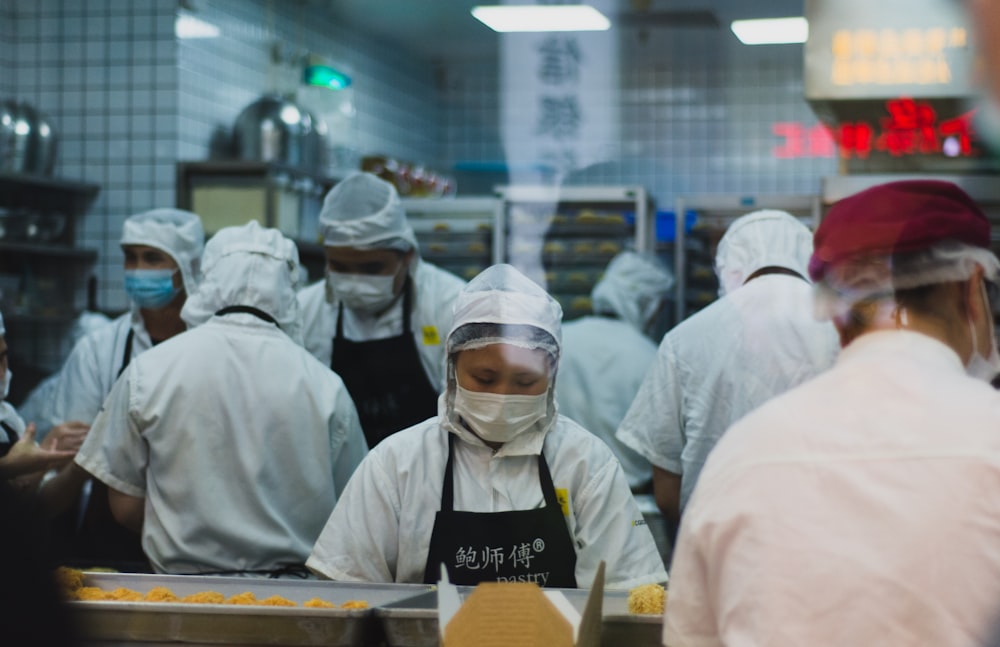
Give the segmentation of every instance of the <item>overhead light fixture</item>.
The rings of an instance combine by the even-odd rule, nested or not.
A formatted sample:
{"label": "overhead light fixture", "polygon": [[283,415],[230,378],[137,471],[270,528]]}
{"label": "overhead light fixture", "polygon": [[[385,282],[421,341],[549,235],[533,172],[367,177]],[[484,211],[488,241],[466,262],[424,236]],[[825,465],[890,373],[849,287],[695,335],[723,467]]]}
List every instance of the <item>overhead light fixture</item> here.
{"label": "overhead light fixture", "polygon": [[182,39],[214,38],[220,36],[220,29],[215,25],[200,19],[186,12],[178,12],[175,22],[175,33],[177,38]]}
{"label": "overhead light fixture", "polygon": [[743,44],[750,45],[796,43],[804,43],[808,37],[808,21],[803,17],[787,17],[784,18],[741,20],[732,21],[731,30]]}
{"label": "overhead light fixture", "polygon": [[307,85],[322,87],[338,90],[343,89],[351,85],[351,78],[346,74],[330,66],[326,65],[315,64],[304,67],[303,78],[303,82]]}
{"label": "overhead light fixture", "polygon": [[470,11],[474,17],[496,32],[546,32],[569,31],[607,31],[611,25],[609,19],[596,9],[588,5],[502,5],[476,6]]}

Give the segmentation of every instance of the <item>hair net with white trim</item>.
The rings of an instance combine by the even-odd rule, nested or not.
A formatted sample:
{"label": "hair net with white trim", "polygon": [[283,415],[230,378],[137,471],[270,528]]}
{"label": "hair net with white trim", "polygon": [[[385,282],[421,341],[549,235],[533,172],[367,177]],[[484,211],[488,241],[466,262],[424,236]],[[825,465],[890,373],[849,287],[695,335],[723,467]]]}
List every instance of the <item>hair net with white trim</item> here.
{"label": "hair net with white trim", "polygon": [[894,255],[864,256],[831,267],[816,285],[814,301],[816,318],[822,320],[844,318],[854,305],[862,301],[891,300],[896,290],[905,290],[942,283],[968,281],[977,267],[982,267],[987,280],[996,281],[1000,273],[1000,260],[988,249],[950,240],[946,240],[925,250]]}
{"label": "hair net with white trim", "polygon": [[416,237],[408,222],[397,192],[393,185],[370,173],[356,172],[349,175],[334,186],[326,196],[319,216],[319,220],[325,246],[367,249],[391,249],[403,252],[418,249]]}
{"label": "hair net with white trim", "polygon": [[808,263],[813,250],[813,238],[809,229],[789,213],[777,210],[759,210],[740,217],[729,226],[718,245],[715,262],[715,270],[720,282],[720,296],[727,294],[743,285],[754,272],[766,267],[779,267],[793,271],[808,280]]}
{"label": "hair net with white trim", "polygon": [[[478,348],[497,343],[504,343],[531,349],[542,348],[558,359],[561,340],[562,309],[558,302],[536,283],[510,265],[498,264],[488,268],[471,280],[460,292],[455,299],[453,324],[447,340],[447,351],[449,355],[462,350]],[[461,328],[471,324],[501,324],[499,328],[492,326],[483,328],[500,334],[469,338],[461,333]],[[548,334],[540,335],[529,332],[533,328]]]}
{"label": "hair net with white trim", "polygon": [[120,245],[143,245],[158,249],[168,254],[178,264],[186,294],[191,295],[196,289],[204,246],[204,231],[199,215],[188,211],[163,207],[128,217],[124,223]]}
{"label": "hair net with white trim", "polygon": [[295,243],[281,234],[277,229],[263,228],[254,220],[242,226],[223,228],[210,239],[206,245],[203,259],[203,276],[196,292],[188,297],[181,312],[182,319],[191,327],[204,323],[218,311],[228,306],[249,306],[259,309],[274,318],[282,330],[297,343],[301,343],[301,325],[296,291],[299,281],[299,257]]}
{"label": "hair net with white trim", "polygon": [[673,275],[660,259],[654,256],[631,251],[626,251],[617,255],[608,265],[601,280],[595,285],[591,292],[593,311],[597,314],[614,314],[641,332],[652,320],[674,283]]}

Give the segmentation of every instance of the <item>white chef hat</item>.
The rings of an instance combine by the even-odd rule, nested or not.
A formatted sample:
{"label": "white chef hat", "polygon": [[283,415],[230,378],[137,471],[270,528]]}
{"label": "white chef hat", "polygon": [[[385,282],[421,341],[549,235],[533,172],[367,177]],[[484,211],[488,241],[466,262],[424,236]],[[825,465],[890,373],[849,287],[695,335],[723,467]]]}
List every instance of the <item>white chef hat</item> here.
{"label": "white chef hat", "polygon": [[200,271],[201,258],[204,248],[204,230],[199,216],[189,211],[170,208],[161,208],[130,216],[124,221],[121,245],[143,245],[161,250],[170,256],[177,264],[180,270],[185,291],[189,296],[195,291]]}
{"label": "white chef hat", "polygon": [[808,281],[808,266],[813,247],[812,235],[808,228],[788,212],[776,210],[759,210],[740,217],[729,226],[718,245],[715,262],[715,270],[720,282],[720,296],[739,288],[755,272],[766,267],[780,267],[796,272]]}
{"label": "white chef hat", "polygon": [[625,250],[614,257],[607,267],[602,278],[592,289],[591,294],[593,311],[598,314],[613,314],[627,322],[639,331],[643,331],[652,319],[674,283],[673,275],[660,259],[652,255]]}
{"label": "white chef hat", "polygon": [[[560,304],[536,283],[509,264],[497,264],[488,268],[475,277],[460,291],[454,303],[453,325],[449,333],[446,346],[449,355],[462,350],[477,348],[498,343],[545,350],[558,360],[560,350],[562,310]],[[471,328],[470,324],[500,324],[499,328],[493,326]],[[493,331],[487,336],[474,334],[476,329]]]}
{"label": "white chef hat", "polygon": [[397,192],[394,186],[370,173],[354,172],[337,183],[326,196],[319,216],[319,220],[325,246],[367,249],[391,249],[406,252],[417,248],[416,237],[408,222]]}
{"label": "white chef hat", "polygon": [[296,296],[300,275],[298,270],[299,258],[295,244],[276,229],[262,227],[254,220],[245,225],[223,228],[207,242],[203,259],[203,276],[196,292],[188,297],[181,312],[182,319],[191,327],[204,323],[223,307],[240,305],[254,307],[273,317],[284,332],[301,344],[301,326],[298,303]]}

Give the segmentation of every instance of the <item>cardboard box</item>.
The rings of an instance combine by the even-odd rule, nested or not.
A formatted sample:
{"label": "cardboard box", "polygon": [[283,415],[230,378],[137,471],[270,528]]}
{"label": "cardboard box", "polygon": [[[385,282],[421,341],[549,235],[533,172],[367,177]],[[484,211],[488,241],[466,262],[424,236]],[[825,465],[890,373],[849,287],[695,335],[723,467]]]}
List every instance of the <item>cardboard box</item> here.
{"label": "cardboard box", "polygon": [[462,602],[456,587],[448,581],[446,572],[442,566],[442,580],[438,583],[439,621],[442,647],[508,647],[513,644],[522,647],[600,647],[605,564],[601,562],[581,616],[561,591],[546,591],[532,583],[483,582]]}

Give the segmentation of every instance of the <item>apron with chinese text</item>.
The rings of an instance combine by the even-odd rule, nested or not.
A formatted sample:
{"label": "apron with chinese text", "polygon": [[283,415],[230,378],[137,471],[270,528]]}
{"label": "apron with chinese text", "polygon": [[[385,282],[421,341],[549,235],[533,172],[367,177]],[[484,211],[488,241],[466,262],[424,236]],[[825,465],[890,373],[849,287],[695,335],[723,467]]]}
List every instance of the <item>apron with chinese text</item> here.
{"label": "apron with chinese text", "polygon": [[541,587],[577,588],[575,576],[576,552],[565,521],[543,452],[538,455],[539,479],[545,502],[544,507],[526,510],[490,513],[453,510],[453,451],[454,435],[449,433],[449,453],[445,471],[440,511],[436,513],[425,570],[424,583],[437,583],[440,579],[440,564],[445,564],[450,582],[460,585],[475,585],[484,581],[536,582]]}

